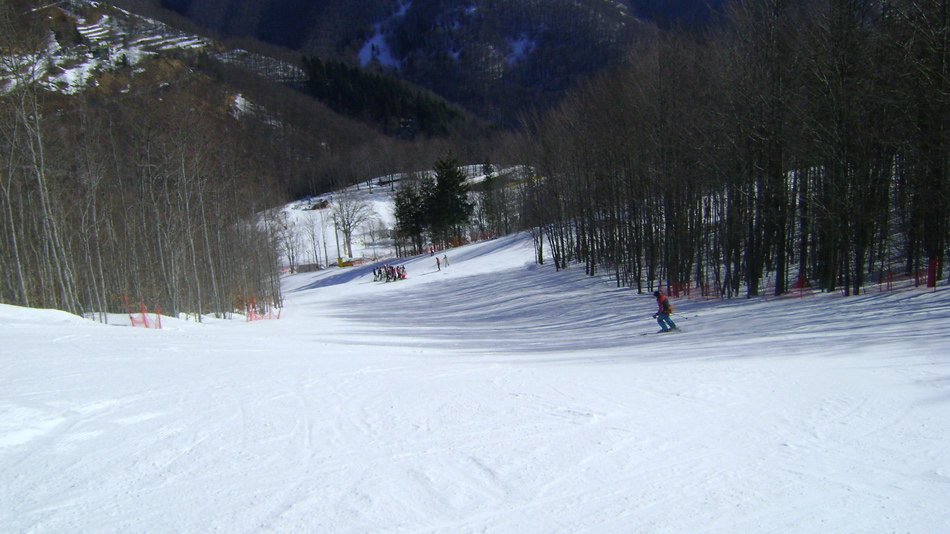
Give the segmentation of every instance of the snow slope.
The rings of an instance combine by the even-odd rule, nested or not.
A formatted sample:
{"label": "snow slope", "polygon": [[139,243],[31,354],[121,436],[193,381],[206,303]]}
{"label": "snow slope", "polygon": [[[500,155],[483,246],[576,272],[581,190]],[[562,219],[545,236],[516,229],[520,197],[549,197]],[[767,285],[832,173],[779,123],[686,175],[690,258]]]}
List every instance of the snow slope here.
{"label": "snow slope", "polygon": [[675,301],[683,334],[638,336],[656,330],[653,299],[582,274],[533,264],[531,239],[521,234],[448,251],[450,266],[438,272],[430,255],[406,259],[409,280],[374,284],[369,265],[285,277],[286,306],[279,321],[190,323],[164,317],[161,331],[95,324],[60,312],[0,306],[0,532],[729,532],[942,532],[950,522],[950,292],[911,289],[846,298],[829,294],[796,299]]}

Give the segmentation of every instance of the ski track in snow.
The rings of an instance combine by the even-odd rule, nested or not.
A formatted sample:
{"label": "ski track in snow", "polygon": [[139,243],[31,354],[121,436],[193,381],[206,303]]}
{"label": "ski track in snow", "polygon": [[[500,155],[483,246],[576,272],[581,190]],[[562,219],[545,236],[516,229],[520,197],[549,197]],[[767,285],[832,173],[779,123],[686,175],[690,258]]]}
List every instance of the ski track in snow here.
{"label": "ski track in snow", "polygon": [[162,331],[100,325],[59,312],[0,306],[0,474],[0,532],[896,532],[940,532],[950,521],[950,371],[947,358],[950,291],[906,290],[845,298],[832,294],[796,299],[738,299],[709,302],[675,299],[681,336],[637,336],[656,329],[653,298],[570,269],[533,265],[530,237],[512,236],[448,251],[451,265],[438,272],[430,255],[406,259],[409,280],[373,284],[370,265],[285,277],[286,305],[278,322],[211,321],[201,325],[164,317]]}

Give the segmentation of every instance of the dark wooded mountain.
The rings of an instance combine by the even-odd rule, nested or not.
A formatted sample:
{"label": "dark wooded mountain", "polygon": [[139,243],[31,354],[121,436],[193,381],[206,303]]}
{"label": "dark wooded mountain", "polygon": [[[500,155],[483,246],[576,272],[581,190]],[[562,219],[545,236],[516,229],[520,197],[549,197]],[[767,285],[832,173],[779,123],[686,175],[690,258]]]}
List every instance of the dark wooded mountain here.
{"label": "dark wooded mountain", "polygon": [[687,28],[702,28],[713,14],[722,10],[725,4],[724,0],[629,0],[636,16],[653,21],[659,26],[666,29],[678,27]]}
{"label": "dark wooded mountain", "polygon": [[361,33],[374,22],[388,15],[387,6],[396,2],[376,0],[160,0],[161,6],[186,16],[203,26],[230,37],[254,37],[264,41],[291,49],[316,50],[323,52],[361,37]]}
{"label": "dark wooded mountain", "polygon": [[650,29],[631,14],[628,3],[605,0],[527,0],[516,2],[500,0],[281,0],[161,0],[161,5],[227,37],[252,37],[326,60],[335,59],[377,70],[391,71],[497,123],[510,126],[516,124],[520,112],[529,107],[547,109],[580,80],[625,60],[633,42]]}

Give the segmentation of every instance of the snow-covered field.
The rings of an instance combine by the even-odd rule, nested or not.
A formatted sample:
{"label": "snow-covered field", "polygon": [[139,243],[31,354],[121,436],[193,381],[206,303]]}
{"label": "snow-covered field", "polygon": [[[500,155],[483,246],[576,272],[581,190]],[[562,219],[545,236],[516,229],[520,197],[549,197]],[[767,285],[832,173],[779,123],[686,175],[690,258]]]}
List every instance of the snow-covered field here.
{"label": "snow-covered field", "polygon": [[438,272],[430,255],[405,260],[410,279],[394,283],[372,283],[371,265],[287,276],[287,302],[280,321],[191,323],[163,317],[163,331],[101,325],[58,312],[0,306],[0,532],[79,532],[678,532],[946,532],[950,511],[950,290],[943,284],[936,293],[913,289],[845,298],[835,294],[783,300],[675,301],[683,334],[637,335],[656,331],[653,298],[571,270],[533,265],[530,237],[512,236],[449,251],[450,266]]}

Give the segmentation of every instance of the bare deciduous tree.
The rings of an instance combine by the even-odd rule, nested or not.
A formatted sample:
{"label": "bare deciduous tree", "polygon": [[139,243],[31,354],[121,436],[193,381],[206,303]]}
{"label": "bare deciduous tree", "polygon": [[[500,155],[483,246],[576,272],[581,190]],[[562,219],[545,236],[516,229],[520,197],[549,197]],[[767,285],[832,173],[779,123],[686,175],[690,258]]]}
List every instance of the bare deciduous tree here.
{"label": "bare deciduous tree", "polygon": [[334,195],[332,211],[334,224],[344,237],[345,252],[348,257],[353,257],[352,239],[355,232],[373,217],[377,216],[371,204],[352,191],[344,190]]}

